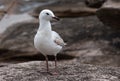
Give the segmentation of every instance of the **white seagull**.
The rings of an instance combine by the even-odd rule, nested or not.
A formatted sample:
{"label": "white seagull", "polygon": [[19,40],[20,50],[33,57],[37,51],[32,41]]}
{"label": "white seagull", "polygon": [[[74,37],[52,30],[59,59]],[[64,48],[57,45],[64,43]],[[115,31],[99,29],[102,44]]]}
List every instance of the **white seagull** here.
{"label": "white seagull", "polygon": [[48,62],[48,58],[47,55],[54,55],[55,57],[55,67],[57,70],[57,57],[56,57],[59,52],[61,51],[63,46],[66,45],[63,40],[57,32],[53,31],[52,30],[50,21],[54,19],[57,20],[59,20],[59,18],[55,16],[53,12],[51,10],[45,9],[41,11],[39,15],[39,27],[37,33],[34,38],[34,45],[36,49],[44,55],[46,60],[47,72],[49,72]]}

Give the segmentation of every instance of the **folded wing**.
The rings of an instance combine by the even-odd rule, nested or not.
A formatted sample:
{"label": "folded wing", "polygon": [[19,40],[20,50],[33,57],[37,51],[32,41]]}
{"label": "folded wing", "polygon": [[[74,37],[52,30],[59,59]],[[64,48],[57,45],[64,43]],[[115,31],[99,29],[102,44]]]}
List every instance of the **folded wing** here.
{"label": "folded wing", "polygon": [[58,45],[63,46],[67,45],[66,44],[60,36],[59,34],[54,31],[52,31],[52,38],[54,42]]}

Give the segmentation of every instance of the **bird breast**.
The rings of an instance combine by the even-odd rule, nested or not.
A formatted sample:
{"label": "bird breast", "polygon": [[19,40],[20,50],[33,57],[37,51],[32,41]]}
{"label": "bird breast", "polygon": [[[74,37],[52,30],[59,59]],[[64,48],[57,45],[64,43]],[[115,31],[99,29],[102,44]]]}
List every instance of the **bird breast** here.
{"label": "bird breast", "polygon": [[62,48],[62,46],[60,46],[54,43],[54,42],[51,37],[42,35],[40,34],[36,34],[35,39],[34,37],[34,42],[35,48],[43,54],[48,55],[53,55],[54,53],[54,55],[58,53]]}

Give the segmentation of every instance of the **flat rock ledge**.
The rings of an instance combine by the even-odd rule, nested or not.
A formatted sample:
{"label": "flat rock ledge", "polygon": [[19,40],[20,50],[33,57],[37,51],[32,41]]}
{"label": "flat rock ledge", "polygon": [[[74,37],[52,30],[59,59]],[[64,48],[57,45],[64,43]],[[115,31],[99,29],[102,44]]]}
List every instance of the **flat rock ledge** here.
{"label": "flat rock ledge", "polygon": [[[120,81],[120,68],[116,67],[107,67],[95,66],[87,64],[73,63],[75,64],[66,64],[64,65],[59,63],[58,68],[58,73],[60,74],[56,75],[51,75],[46,73],[45,70],[45,62],[43,61],[30,61],[32,62],[28,62],[16,64],[12,64],[5,66],[1,67],[0,70],[0,81]],[[53,72],[54,71],[53,62],[49,62],[50,70]]]}

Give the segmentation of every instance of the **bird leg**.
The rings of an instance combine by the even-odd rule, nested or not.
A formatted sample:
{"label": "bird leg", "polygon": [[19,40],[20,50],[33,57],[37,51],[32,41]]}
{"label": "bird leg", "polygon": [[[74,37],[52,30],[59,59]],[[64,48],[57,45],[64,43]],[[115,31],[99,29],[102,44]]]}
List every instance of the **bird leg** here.
{"label": "bird leg", "polygon": [[58,74],[57,71],[57,56],[55,54],[55,74],[54,72],[55,75]]}
{"label": "bird leg", "polygon": [[55,56],[55,70],[57,70],[57,56]]}
{"label": "bird leg", "polygon": [[47,73],[49,73],[51,75],[57,75],[58,74],[57,71],[57,56],[55,56],[55,72],[51,73],[49,71],[48,62],[48,58],[49,57],[45,56],[46,61]]}
{"label": "bird leg", "polygon": [[48,61],[48,57],[45,55],[46,62],[47,72],[49,72]]}
{"label": "bird leg", "polygon": [[55,54],[55,72],[52,72],[51,75],[58,75],[57,68],[57,56]]}

